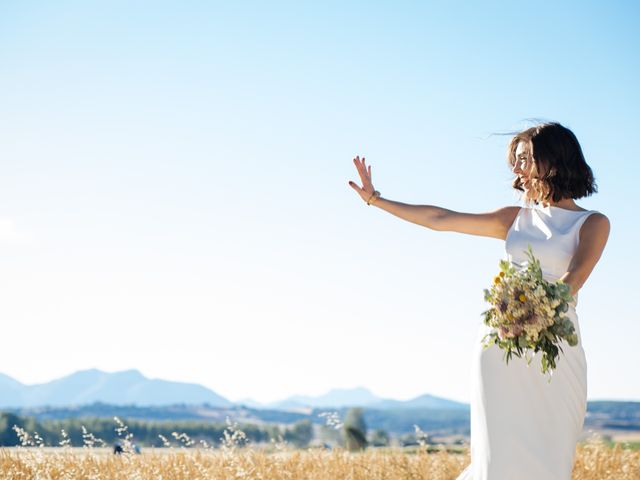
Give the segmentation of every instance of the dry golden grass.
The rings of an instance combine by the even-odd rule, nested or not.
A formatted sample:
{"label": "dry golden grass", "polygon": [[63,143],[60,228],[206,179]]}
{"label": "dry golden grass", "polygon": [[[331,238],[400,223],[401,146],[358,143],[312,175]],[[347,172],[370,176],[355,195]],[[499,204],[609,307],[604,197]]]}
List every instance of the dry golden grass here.
{"label": "dry golden grass", "polygon": [[[428,454],[423,448],[411,454],[399,449],[369,449],[360,453],[351,453],[341,449],[328,450],[282,451],[270,453],[251,447],[224,449],[198,448],[145,449],[141,455],[130,454],[108,455],[104,449],[87,449],[22,447],[13,449],[0,449],[0,478],[8,480],[27,479],[63,479],[86,480],[103,479],[124,480],[149,479],[196,480],[200,479],[329,480],[345,479],[354,480],[401,479],[430,480],[454,480],[469,462],[469,452],[462,454],[450,453],[444,450]],[[602,443],[578,444],[573,480],[640,480],[640,450],[622,449],[618,444],[612,449]]]}

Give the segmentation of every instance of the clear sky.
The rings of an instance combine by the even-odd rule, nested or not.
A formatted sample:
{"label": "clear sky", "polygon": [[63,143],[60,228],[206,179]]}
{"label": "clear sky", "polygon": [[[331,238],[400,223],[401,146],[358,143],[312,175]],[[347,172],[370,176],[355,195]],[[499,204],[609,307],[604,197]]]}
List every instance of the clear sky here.
{"label": "clear sky", "polygon": [[504,155],[509,136],[491,134],[529,127],[529,118],[558,121],[575,131],[601,191],[578,204],[607,214],[613,228],[604,256],[579,294],[578,314],[588,363],[588,399],[640,399],[637,351],[640,328],[638,308],[638,143],[640,95],[640,8],[637,2],[397,2],[9,1],[0,3],[0,371],[28,384],[46,381],[89,367],[112,371],[135,368],[149,377],[200,383],[230,399],[278,400],[292,394],[320,395],[330,389],[363,386],[383,397],[406,399],[428,393],[468,402],[470,353],[485,306],[481,289],[488,285],[505,250],[500,240],[434,231],[403,221],[362,201],[347,183],[359,180],[351,158],[364,155],[372,167],[374,185],[385,198],[476,213],[518,203]]}

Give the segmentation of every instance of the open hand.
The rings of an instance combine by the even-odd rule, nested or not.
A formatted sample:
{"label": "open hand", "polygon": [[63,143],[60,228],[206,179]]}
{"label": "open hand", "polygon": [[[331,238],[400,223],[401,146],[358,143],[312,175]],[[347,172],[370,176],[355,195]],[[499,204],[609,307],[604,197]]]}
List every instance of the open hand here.
{"label": "open hand", "polygon": [[365,166],[365,157],[363,157],[361,161],[358,155],[353,160],[355,164],[361,180],[362,182],[362,187],[359,187],[355,182],[349,181],[349,185],[359,194],[364,201],[367,201],[371,196],[375,190],[372,183],[371,178],[371,166]]}

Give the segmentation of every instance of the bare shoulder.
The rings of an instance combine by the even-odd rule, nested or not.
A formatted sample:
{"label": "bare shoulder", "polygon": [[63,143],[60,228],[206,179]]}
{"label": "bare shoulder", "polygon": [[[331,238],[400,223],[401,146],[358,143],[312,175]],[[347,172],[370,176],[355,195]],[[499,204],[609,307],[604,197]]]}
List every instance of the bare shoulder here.
{"label": "bare shoulder", "polygon": [[608,217],[600,212],[592,212],[586,219],[580,228],[578,247],[574,255],[569,269],[586,272],[585,277],[585,281],[593,268],[600,258],[608,241],[610,229],[610,223]]}
{"label": "bare shoulder", "polygon": [[497,214],[509,222],[507,223],[512,224],[515,218],[522,207],[516,206],[506,206],[495,210],[496,215]]}
{"label": "bare shoulder", "polygon": [[610,222],[608,217],[604,214],[600,212],[595,212],[588,216],[580,230],[581,237],[594,236],[594,235],[599,236],[608,237],[610,230]]}
{"label": "bare shoulder", "polygon": [[493,235],[505,241],[509,231],[521,209],[519,206],[506,206],[496,209],[488,214],[493,217],[496,231],[497,229],[497,235]]}
{"label": "bare shoulder", "polygon": [[516,206],[506,206],[496,210],[493,212],[499,220],[505,230],[505,235],[515,220],[518,214],[522,207]]}
{"label": "bare shoulder", "polygon": [[576,291],[582,287],[601,257],[608,240],[610,225],[608,217],[601,213],[596,211],[589,214],[580,227],[579,239],[577,248],[568,267],[568,276],[565,281],[573,285]]}

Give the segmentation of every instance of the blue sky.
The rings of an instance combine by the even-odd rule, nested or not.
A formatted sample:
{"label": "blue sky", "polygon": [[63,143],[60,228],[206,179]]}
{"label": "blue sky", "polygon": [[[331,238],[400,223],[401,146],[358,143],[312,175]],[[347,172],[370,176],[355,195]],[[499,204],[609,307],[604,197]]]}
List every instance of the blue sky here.
{"label": "blue sky", "polygon": [[292,394],[321,394],[332,388],[367,387],[380,396],[408,399],[426,392],[468,402],[470,354],[484,307],[483,292],[504,253],[503,241],[424,229],[363,203],[347,183],[358,178],[351,158],[360,154],[372,165],[374,184],[385,198],[479,213],[518,202],[504,157],[509,136],[492,134],[527,128],[530,118],[558,121],[575,131],[601,190],[578,204],[607,214],[613,227],[604,255],[580,293],[578,312],[587,361],[589,399],[640,399],[640,378],[633,367],[640,326],[635,290],[638,265],[637,181],[640,173],[637,156],[640,6],[633,2],[346,2],[22,2],[0,4],[0,313],[5,341],[0,353],[0,371],[26,383],[43,382],[83,368],[138,369],[150,377],[202,383],[230,399],[276,400]]}

